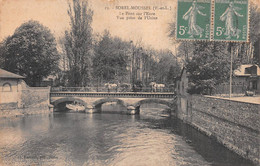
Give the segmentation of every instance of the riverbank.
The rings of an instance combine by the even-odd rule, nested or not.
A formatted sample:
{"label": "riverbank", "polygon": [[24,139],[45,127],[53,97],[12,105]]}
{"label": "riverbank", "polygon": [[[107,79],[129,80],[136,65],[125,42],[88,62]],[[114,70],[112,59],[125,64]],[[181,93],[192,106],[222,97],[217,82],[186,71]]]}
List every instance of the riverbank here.
{"label": "riverbank", "polygon": [[216,97],[209,96],[191,95],[184,95],[178,97],[178,107],[177,116],[184,121],[200,131],[201,131],[210,137],[213,138],[226,147],[231,150],[235,152],[241,156],[252,161],[259,166],[260,161],[259,158],[260,153],[259,146],[259,130],[260,126],[259,117],[260,104],[252,103],[248,102]]}
{"label": "riverbank", "polygon": [[13,105],[5,106],[2,105],[0,108],[0,118],[5,118],[10,117],[21,116],[37,114],[49,114],[53,112],[52,106],[45,102],[41,102],[43,103],[38,103],[34,105],[32,105],[28,107],[24,106],[24,107],[19,108]]}
{"label": "riverbank", "polygon": [[[49,101],[50,101],[50,87],[30,87],[23,81],[19,81],[17,87],[12,91],[8,92],[4,92],[5,96],[2,95],[0,99],[0,117],[11,117],[28,115],[37,114],[48,114],[53,112],[53,108]],[[3,100],[3,97],[7,98],[12,96],[13,100]]]}

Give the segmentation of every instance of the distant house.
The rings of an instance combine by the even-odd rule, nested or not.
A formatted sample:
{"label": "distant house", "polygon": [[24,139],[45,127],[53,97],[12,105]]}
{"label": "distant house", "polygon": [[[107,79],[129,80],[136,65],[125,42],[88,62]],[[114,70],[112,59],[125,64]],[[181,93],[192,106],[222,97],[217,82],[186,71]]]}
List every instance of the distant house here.
{"label": "distant house", "polygon": [[26,85],[24,81],[23,82],[24,77],[7,71],[2,69],[0,69],[0,104],[7,104],[11,103],[18,104],[21,98],[22,84],[24,84]]}
{"label": "distant house", "polygon": [[246,86],[247,90],[253,91],[257,94],[260,94],[260,69],[258,65],[247,64],[245,65],[238,66],[240,67],[234,71],[234,73],[233,82],[236,84],[242,84]]}

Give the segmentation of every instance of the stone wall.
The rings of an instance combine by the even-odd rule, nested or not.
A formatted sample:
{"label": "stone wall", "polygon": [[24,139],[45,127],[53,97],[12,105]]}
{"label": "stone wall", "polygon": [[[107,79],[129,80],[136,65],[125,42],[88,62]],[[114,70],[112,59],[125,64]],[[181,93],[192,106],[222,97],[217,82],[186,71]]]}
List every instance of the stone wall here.
{"label": "stone wall", "polygon": [[48,114],[53,112],[52,108],[51,110],[48,104],[43,103],[39,103],[39,104],[28,107],[22,108],[14,107],[10,107],[2,109],[0,107],[0,117],[2,118],[18,116],[30,115],[37,114]]}
{"label": "stone wall", "polygon": [[50,102],[49,94],[50,96],[50,87],[31,87],[27,86],[24,81],[24,83],[19,84],[21,90],[20,91],[20,96],[17,102],[8,103],[4,103],[0,104],[0,117],[4,117],[17,116],[31,114],[50,113],[53,111],[51,110],[49,100]]}
{"label": "stone wall", "polygon": [[[178,103],[180,110],[177,111],[177,116],[201,131],[214,138],[228,148],[241,155],[242,156],[251,160],[260,165],[259,155],[260,156],[259,148],[260,146],[260,124],[259,117],[260,105],[256,104],[247,103],[218,98],[196,95],[188,96],[184,97],[188,100],[184,104]],[[179,102],[180,102],[185,98],[183,97],[179,96]]]}
{"label": "stone wall", "polygon": [[38,103],[44,103],[49,104],[50,87],[27,87],[22,90],[21,105],[23,107],[28,107],[34,105]]}

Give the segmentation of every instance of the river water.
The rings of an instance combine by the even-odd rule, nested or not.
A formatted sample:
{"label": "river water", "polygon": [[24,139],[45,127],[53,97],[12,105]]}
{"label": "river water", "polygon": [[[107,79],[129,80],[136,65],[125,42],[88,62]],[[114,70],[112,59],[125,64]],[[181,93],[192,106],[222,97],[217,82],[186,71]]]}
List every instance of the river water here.
{"label": "river water", "polygon": [[10,119],[4,118],[0,120],[0,165],[54,165],[63,166],[67,165],[108,166],[181,166],[202,166],[206,165],[227,166],[242,166],[253,165],[248,161],[243,159],[222,146],[189,126],[184,124],[177,119],[162,115],[162,108],[153,108],[145,107],[141,109],[140,115],[129,115],[98,113],[96,114],[74,113],[67,113],[61,112],[50,115],[36,115],[24,117],[17,117]]}

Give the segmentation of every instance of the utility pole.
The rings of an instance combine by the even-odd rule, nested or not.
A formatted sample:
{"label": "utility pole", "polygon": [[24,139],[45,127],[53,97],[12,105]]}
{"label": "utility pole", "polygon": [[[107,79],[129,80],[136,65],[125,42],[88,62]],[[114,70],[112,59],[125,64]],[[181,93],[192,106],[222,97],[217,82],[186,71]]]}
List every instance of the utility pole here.
{"label": "utility pole", "polygon": [[229,93],[229,98],[233,97],[232,96],[232,75],[233,61],[232,63],[233,59],[233,46],[231,43],[231,49],[230,52],[231,56],[230,60],[231,58],[230,65],[230,78]]}

